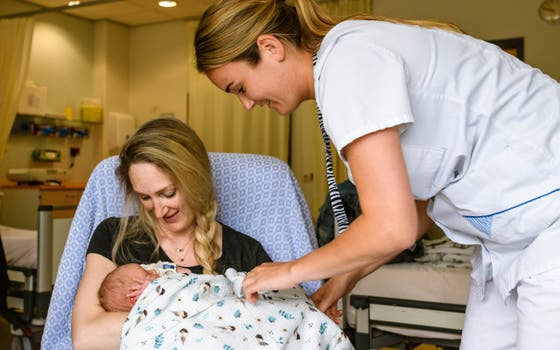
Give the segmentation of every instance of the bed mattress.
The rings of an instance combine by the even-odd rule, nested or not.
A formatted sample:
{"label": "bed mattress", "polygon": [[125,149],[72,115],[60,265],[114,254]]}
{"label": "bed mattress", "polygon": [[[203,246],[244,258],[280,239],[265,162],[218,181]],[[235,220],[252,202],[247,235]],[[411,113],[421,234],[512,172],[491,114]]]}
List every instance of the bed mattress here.
{"label": "bed mattress", "polygon": [[0,225],[0,232],[6,256],[6,259],[9,266],[13,266],[36,269],[37,251],[37,231],[33,230],[21,229],[3,225]]}
{"label": "bed mattress", "polygon": [[[385,265],[359,282],[350,294],[413,300],[466,305],[470,281],[471,269],[463,266],[459,267],[449,267],[443,264],[437,264],[413,262]],[[380,326],[376,328],[409,336],[415,336],[433,338],[446,338],[450,339],[457,338],[457,336],[436,332],[432,332],[392,327]],[[351,327],[355,327],[356,311],[350,304],[348,296],[345,301],[345,314],[347,322]]]}

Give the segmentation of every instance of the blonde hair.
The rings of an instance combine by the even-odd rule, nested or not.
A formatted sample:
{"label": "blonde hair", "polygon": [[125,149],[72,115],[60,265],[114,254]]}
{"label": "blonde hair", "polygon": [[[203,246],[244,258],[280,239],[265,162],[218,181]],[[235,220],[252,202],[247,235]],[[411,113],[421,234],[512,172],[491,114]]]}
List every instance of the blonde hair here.
{"label": "blonde hair", "polygon": [[330,29],[343,20],[352,19],[360,19],[375,20],[414,25],[430,28],[438,28],[454,32],[462,32],[460,28],[453,24],[435,20],[408,20],[365,14],[361,14],[339,19],[331,17],[313,0],[294,0],[293,5],[284,0],[216,0],[203,14],[195,35],[196,64],[199,71],[204,73],[234,61],[246,61],[255,66],[259,61],[259,53],[256,41],[259,36],[265,34],[273,35],[290,44],[313,53],[317,51],[323,39]]}
{"label": "blonde hair", "polygon": [[216,197],[212,179],[211,166],[208,154],[202,142],[195,132],[184,123],[174,118],[158,118],[147,122],[139,128],[123,147],[119,155],[120,164],[115,171],[125,190],[125,205],[127,213],[134,212],[130,209],[135,208],[139,215],[136,220],[130,220],[128,215],[124,215],[120,222],[120,227],[112,253],[113,262],[118,256],[128,261],[132,258],[130,244],[146,244],[146,235],[155,248],[152,252],[152,259],[157,259],[160,245],[155,232],[157,225],[151,214],[141,205],[129,179],[129,171],[132,164],[143,162],[152,164],[169,176],[188,205],[193,211],[196,222],[194,234],[194,251],[198,262],[203,268],[203,274],[215,274],[216,259],[221,255],[221,251],[215,242],[217,224],[215,220],[217,209]]}

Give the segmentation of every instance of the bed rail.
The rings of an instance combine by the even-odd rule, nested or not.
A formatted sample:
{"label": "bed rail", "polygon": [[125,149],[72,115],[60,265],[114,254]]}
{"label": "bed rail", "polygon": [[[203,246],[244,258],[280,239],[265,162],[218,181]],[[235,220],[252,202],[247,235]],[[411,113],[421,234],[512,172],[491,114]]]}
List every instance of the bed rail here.
{"label": "bed rail", "polygon": [[[356,350],[367,349],[374,343],[372,330],[373,326],[386,326],[430,331],[460,335],[464,324],[465,305],[433,302],[362,295],[351,295],[350,304],[356,308],[357,315],[356,324]],[[439,341],[430,338],[431,343]]]}

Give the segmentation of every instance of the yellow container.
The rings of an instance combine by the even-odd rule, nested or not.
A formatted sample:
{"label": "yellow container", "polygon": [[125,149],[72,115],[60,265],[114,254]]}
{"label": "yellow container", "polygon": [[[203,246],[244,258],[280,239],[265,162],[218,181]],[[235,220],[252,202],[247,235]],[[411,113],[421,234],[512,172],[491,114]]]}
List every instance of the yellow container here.
{"label": "yellow container", "polygon": [[100,99],[94,98],[87,98],[83,100],[81,105],[80,114],[81,120],[85,122],[89,122],[98,123],[102,122],[102,115],[103,111]]}
{"label": "yellow container", "polygon": [[82,105],[81,108],[81,120],[86,122],[90,122],[99,123],[102,121],[102,108],[98,106],[94,106]]}
{"label": "yellow container", "polygon": [[66,107],[64,110],[65,121],[66,120],[70,121],[73,120],[73,111],[72,107]]}

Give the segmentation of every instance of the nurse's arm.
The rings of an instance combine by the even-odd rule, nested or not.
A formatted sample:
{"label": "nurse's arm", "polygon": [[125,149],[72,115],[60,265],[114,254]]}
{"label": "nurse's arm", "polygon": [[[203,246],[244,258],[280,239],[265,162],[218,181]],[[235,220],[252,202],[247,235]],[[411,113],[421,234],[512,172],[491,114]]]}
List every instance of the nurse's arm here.
{"label": "nurse's arm", "polygon": [[[428,201],[415,201],[416,206],[416,210],[418,218],[418,224],[417,239],[422,238],[430,228],[432,226],[433,222],[427,214],[426,208],[427,210]],[[348,283],[353,283],[350,281],[354,281],[353,286],[358,281],[371,273],[376,270],[380,266],[373,265],[369,265],[354,273],[354,277],[348,276]],[[394,257],[400,253],[395,253],[393,257]]]}
{"label": "nurse's arm", "polygon": [[335,275],[348,273],[370,268],[374,270],[414,244],[418,235],[418,222],[416,206],[413,198],[400,144],[400,136],[397,128],[388,128],[361,137],[344,148],[344,154],[350,166],[359,197],[362,214],[352,222],[347,230],[326,245],[291,263],[290,272],[293,281],[302,281],[328,278]]}
{"label": "nurse's arm", "polygon": [[72,312],[71,328],[72,338],[74,349],[80,350],[85,349],[118,349],[120,346],[120,340],[121,330],[127,317],[127,313],[121,312],[107,312],[101,307],[98,297],[98,291],[104,278],[116,267],[114,263],[108,259],[98,254],[91,253],[87,255],[84,273],[77,292]]}

